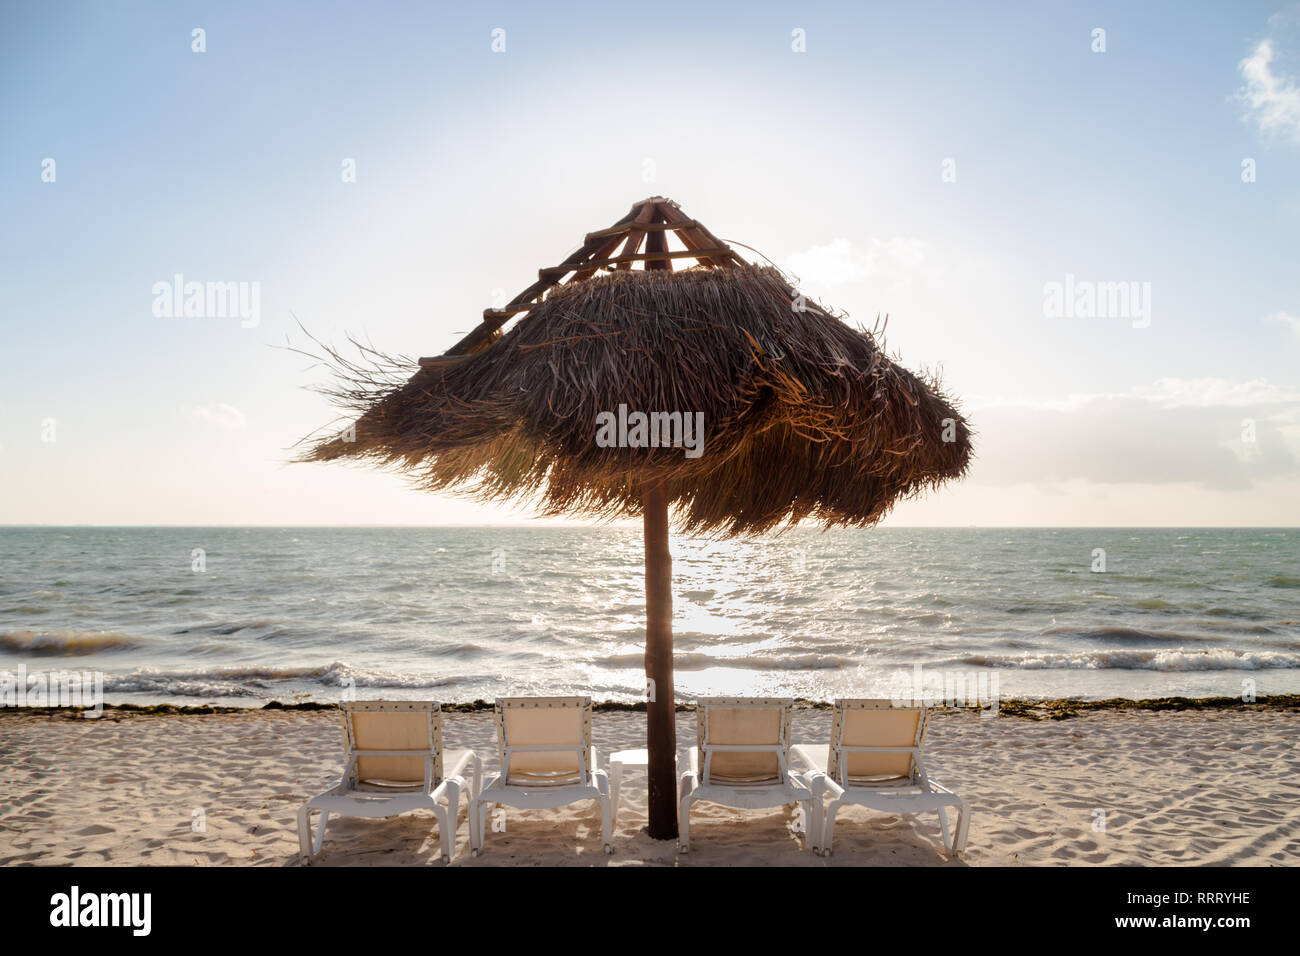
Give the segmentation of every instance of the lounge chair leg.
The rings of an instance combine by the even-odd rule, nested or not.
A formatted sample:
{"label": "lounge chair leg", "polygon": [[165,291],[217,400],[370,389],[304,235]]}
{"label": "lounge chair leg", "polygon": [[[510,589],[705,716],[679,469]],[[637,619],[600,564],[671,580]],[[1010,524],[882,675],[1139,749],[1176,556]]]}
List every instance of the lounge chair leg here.
{"label": "lounge chair leg", "polygon": [[477,816],[476,821],[472,821],[471,825],[478,837],[477,848],[473,855],[477,856],[485,852],[485,845],[488,817],[490,812],[501,805],[487,801],[477,801],[475,805]]}
{"label": "lounge chair leg", "polygon": [[477,799],[481,793],[482,785],[482,761],[475,752],[471,759],[471,770],[470,793],[471,799]]}
{"label": "lounge chair leg", "polygon": [[314,855],[319,854],[323,847],[329,813],[329,811],[321,810],[319,826],[314,844]]}
{"label": "lounge chair leg", "polygon": [[818,852],[820,845],[820,824],[813,812],[813,801],[809,799],[798,804],[804,815],[804,834],[806,846],[815,856]]}
{"label": "lounge chair leg", "polygon": [[445,808],[435,805],[434,811],[438,833],[439,861],[444,864],[448,863],[450,858],[448,843],[449,828],[447,822],[447,812]]}
{"label": "lounge chair leg", "polygon": [[449,864],[453,847],[452,843],[455,832],[454,824],[449,823],[449,816],[448,809],[435,805],[433,809],[437,823],[438,832],[440,861],[444,864]]}
{"label": "lounge chair leg", "polygon": [[449,863],[451,855],[454,851],[454,842],[459,820],[460,783],[457,778],[452,778],[447,781],[446,789],[447,805],[446,811],[442,811],[435,806],[435,813],[438,817],[439,833],[439,839],[443,863]]}
{"label": "lounge chair leg", "polygon": [[682,853],[690,853],[690,809],[691,797],[689,793],[681,798],[679,805],[679,847]]}
{"label": "lounge chair leg", "polygon": [[811,796],[807,804],[807,811],[809,815],[809,832],[811,847],[815,855],[822,855],[824,846],[825,820],[825,808],[826,778],[824,773],[814,771],[809,778]]}
{"label": "lounge chair leg", "polygon": [[328,817],[328,811],[320,810],[320,819],[317,831],[313,836],[310,819],[311,807],[305,804],[299,811],[298,822],[300,849],[300,858],[304,864],[310,864],[315,857],[320,853],[323,843]]}
{"label": "lounge chair leg", "polygon": [[820,855],[829,858],[832,854],[833,834],[835,819],[840,807],[839,801],[832,801],[826,809],[820,837],[821,848]]}
{"label": "lounge chair leg", "polygon": [[481,854],[484,836],[480,821],[483,810],[483,804],[479,799],[475,798],[470,801],[467,813],[468,818],[467,823],[469,829],[471,849],[471,856],[476,858]]}
{"label": "lounge chair leg", "polygon": [[611,762],[609,773],[612,813],[616,824],[618,811],[620,803],[621,785],[623,770],[623,766],[621,762]]}
{"label": "lounge chair leg", "polygon": [[970,822],[970,807],[964,802],[958,806],[958,817],[953,845],[953,855],[959,858],[964,857]]}
{"label": "lounge chair leg", "polygon": [[612,837],[612,812],[611,801],[609,797],[603,797],[601,801],[602,827],[602,839],[603,849],[606,854],[613,854]]}
{"label": "lounge chair leg", "polygon": [[611,786],[607,778],[598,778],[598,790],[602,793],[598,801],[601,814],[601,826],[603,850],[607,854],[612,854],[613,850],[612,843],[612,834],[614,818],[613,805],[613,799],[610,792]]}
{"label": "lounge chair leg", "polygon": [[448,816],[454,827],[458,823],[463,782],[456,778],[448,779],[446,790]]}
{"label": "lounge chair leg", "polygon": [[942,840],[945,850],[951,854],[953,850],[953,844],[952,837],[949,830],[944,807],[939,807],[937,811],[940,823]]}
{"label": "lounge chair leg", "polygon": [[303,804],[298,813],[298,833],[300,848],[300,860],[305,865],[310,864],[312,858],[311,847],[310,812],[309,805]]}
{"label": "lounge chair leg", "polygon": [[678,783],[678,820],[679,836],[678,841],[680,851],[684,853],[690,852],[690,808],[693,793],[697,785],[697,777],[693,771],[689,771],[681,776]]}

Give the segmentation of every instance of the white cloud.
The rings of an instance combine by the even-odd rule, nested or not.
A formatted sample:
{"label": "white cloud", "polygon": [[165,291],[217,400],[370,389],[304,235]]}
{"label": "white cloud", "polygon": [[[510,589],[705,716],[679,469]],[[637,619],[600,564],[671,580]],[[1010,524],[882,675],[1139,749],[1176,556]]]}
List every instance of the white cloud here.
{"label": "white cloud", "polygon": [[1265,322],[1270,323],[1282,324],[1287,327],[1296,335],[1300,337],[1300,317],[1295,316],[1283,311],[1279,311],[1265,317]]}
{"label": "white cloud", "polygon": [[221,403],[217,403],[209,405],[191,408],[190,413],[193,418],[211,425],[228,430],[236,430],[246,428],[247,422],[244,413],[234,406]]}
{"label": "white cloud", "polygon": [[920,238],[894,237],[884,240],[872,238],[866,248],[844,238],[837,238],[826,244],[814,246],[803,252],[792,254],[787,260],[787,269],[803,283],[813,287],[829,288],[879,278],[892,282],[907,282],[918,274],[925,262],[931,246]]}
{"label": "white cloud", "polygon": [[1016,407],[1063,411],[1072,411],[1098,401],[1133,400],[1144,401],[1162,408],[1205,407],[1282,406],[1300,403],[1300,387],[1274,384],[1265,379],[1241,381],[1207,377],[1191,379],[1167,377],[1122,391],[1072,394],[1064,398],[1047,400],[984,396],[968,396],[963,404],[969,409],[982,409]]}
{"label": "white cloud", "polygon": [[1238,68],[1246,84],[1238,91],[1238,99],[1245,105],[1248,117],[1254,120],[1263,133],[1287,136],[1300,143],[1300,87],[1293,78],[1277,69],[1274,62],[1277,56],[1272,39],[1266,39],[1259,42],[1248,57],[1239,62]]}
{"label": "white cloud", "polygon": [[1151,385],[1135,387],[1130,393],[1132,397],[1145,399],[1165,408],[1190,407],[1200,408],[1286,405],[1300,402],[1300,388],[1287,385],[1275,385],[1262,378],[1239,382],[1218,378],[1161,378]]}
{"label": "white cloud", "polygon": [[1300,407],[1300,388],[1273,384],[1265,380],[1235,381],[1215,378],[1186,379],[1166,378],[1119,393],[1080,395],[1049,402],[985,400],[969,407],[976,432],[974,480],[993,485],[1032,483],[1047,487],[1082,481],[1088,484],[1188,484],[1220,490],[1247,490],[1264,480],[1300,477],[1300,430],[1295,427]]}

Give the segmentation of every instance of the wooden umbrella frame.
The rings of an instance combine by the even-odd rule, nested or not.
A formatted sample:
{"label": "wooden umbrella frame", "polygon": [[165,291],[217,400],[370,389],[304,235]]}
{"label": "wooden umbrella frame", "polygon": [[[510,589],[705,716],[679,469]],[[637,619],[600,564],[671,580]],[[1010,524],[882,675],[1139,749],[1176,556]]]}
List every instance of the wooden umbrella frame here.
{"label": "wooden umbrella frame", "polygon": [[[700,223],[682,213],[677,203],[663,197],[652,197],[634,204],[630,212],[611,227],[586,234],[582,245],[559,265],[540,269],[537,280],[499,309],[485,309],[480,324],[441,356],[420,358],[421,367],[436,366],[447,359],[475,353],[495,342],[506,323],[540,304],[548,292],[558,286],[585,281],[601,270],[616,271],[627,270],[640,261],[646,270],[671,270],[675,261],[694,258],[704,268],[725,268],[746,265],[745,261]],[[684,251],[667,251],[667,232],[673,232],[684,247]]]}

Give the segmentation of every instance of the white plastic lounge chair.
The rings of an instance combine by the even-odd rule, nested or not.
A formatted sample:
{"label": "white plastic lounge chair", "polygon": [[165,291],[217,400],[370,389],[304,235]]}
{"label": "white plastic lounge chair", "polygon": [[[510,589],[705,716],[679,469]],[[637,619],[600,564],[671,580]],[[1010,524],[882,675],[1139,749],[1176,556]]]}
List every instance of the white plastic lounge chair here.
{"label": "white plastic lounge chair", "polygon": [[598,800],[602,821],[602,843],[605,853],[612,853],[612,817],[609,781],[606,772],[597,768],[597,751],[591,744],[591,699],[586,697],[563,697],[555,698],[498,698],[494,707],[501,771],[487,780],[480,793],[470,802],[469,822],[472,854],[476,856],[483,850],[489,808],[501,804],[523,809],[550,809],[585,800]]}
{"label": "white plastic lounge chair", "polygon": [[697,702],[697,747],[690,750],[689,769],[681,775],[679,783],[679,841],[682,852],[690,851],[690,808],[693,802],[706,801],[741,809],[755,809],[797,804],[803,805],[806,843],[815,849],[821,819],[820,806],[814,808],[813,794],[804,782],[790,773],[788,765],[792,700],[784,699],[732,698],[705,698]]}
{"label": "white plastic lounge chair", "polygon": [[[452,771],[444,776],[440,703],[413,701],[359,701],[342,703],[346,764],[340,784],[310,799],[299,811],[298,820],[301,859],[306,865],[321,851],[329,814],[376,819],[431,808],[437,820],[442,863],[449,863],[455,844],[460,795],[467,791],[471,798],[478,793],[482,778],[481,761],[472,750],[458,751],[446,755]],[[320,821],[314,840],[311,832],[310,813],[320,811]],[[471,782],[467,785],[463,775],[468,770]]]}
{"label": "white plastic lounge chair", "polygon": [[[930,779],[921,757],[931,708],[919,706],[896,707],[888,700],[836,700],[829,747],[795,746],[793,752],[796,763],[810,768],[799,775],[815,794],[818,811],[824,806],[824,796],[829,793],[833,801],[826,807],[820,829],[820,855],[830,856],[836,815],[843,806],[854,805],[894,814],[938,812],[944,847],[953,857],[963,854],[969,830],[969,807],[959,796]],[[958,814],[955,834],[950,837],[945,810],[954,807]]]}

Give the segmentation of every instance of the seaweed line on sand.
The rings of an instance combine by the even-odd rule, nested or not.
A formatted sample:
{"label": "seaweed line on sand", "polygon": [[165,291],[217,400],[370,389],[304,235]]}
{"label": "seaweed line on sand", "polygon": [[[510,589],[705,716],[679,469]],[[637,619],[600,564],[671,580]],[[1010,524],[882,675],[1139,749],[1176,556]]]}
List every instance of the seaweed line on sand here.
{"label": "seaweed line on sand", "polygon": [[[1136,700],[1117,698],[1090,700],[1067,698],[1046,698],[1008,699],[998,703],[995,716],[1036,720],[1064,720],[1099,711],[1156,712],[1168,711],[1269,710],[1300,711],[1300,694],[1260,696],[1251,703],[1236,697],[1189,698],[1179,696]],[[194,716],[248,714],[266,711],[291,711],[306,712],[336,710],[338,704],[317,702],[283,703],[273,700],[260,707],[157,704],[104,704],[102,714],[98,719],[91,708],[25,706],[0,708],[0,719],[9,716],[45,716],[51,718],[120,720],[125,718],[157,716]],[[602,712],[645,712],[646,702],[601,701],[594,703],[593,709]],[[491,712],[493,703],[479,698],[473,702],[441,704],[441,710],[451,713]],[[833,704],[799,698],[795,700],[796,709],[829,710]],[[936,711],[981,713],[978,706],[963,707],[936,705]],[[693,703],[678,703],[677,712],[692,712],[696,709]]]}

